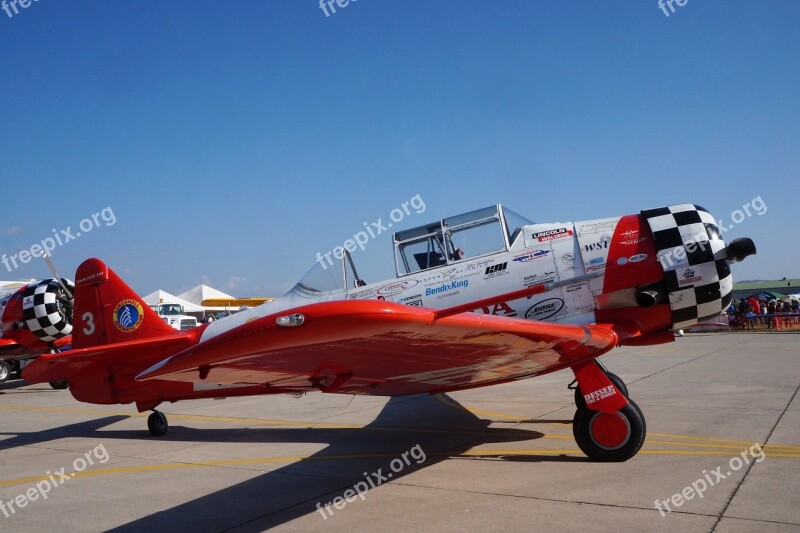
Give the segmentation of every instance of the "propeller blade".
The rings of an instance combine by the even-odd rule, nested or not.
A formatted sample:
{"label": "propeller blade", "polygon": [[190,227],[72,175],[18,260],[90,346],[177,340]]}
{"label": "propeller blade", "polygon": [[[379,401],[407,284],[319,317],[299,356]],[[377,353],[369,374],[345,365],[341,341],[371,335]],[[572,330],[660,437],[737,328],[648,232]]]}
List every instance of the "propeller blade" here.
{"label": "propeller blade", "polygon": [[51,261],[49,253],[46,250],[43,254],[43,257],[50,271],[58,281],[65,293],[68,299],[73,299],[73,296],[61,277],[52,261]]}

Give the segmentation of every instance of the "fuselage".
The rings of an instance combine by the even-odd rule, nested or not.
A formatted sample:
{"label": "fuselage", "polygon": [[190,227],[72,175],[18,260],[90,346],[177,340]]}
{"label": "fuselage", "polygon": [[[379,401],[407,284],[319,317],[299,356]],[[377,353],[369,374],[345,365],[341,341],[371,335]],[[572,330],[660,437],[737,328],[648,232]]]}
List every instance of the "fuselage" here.
{"label": "fuselage", "polygon": [[[348,252],[343,250],[335,260],[321,261],[288,293],[261,306],[243,311],[209,325],[201,335],[202,342],[255,319],[309,303],[350,299],[385,300],[407,305],[440,309],[453,307],[544,283],[556,286],[543,294],[520,299],[499,302],[472,310],[479,313],[571,324],[584,324],[617,319],[623,310],[640,315],[644,307],[661,308],[663,312],[648,327],[664,330],[681,327],[705,317],[699,315],[676,325],[674,317],[685,298],[679,293],[727,279],[721,288],[717,307],[703,310],[706,317],[723,312],[730,300],[730,276],[715,261],[712,245],[708,245],[709,263],[690,265],[686,258],[657,242],[648,217],[642,214],[622,216],[576,222],[533,223],[500,206],[494,206],[394,234],[396,278],[369,283],[359,278]],[[715,251],[725,248],[717,232],[701,224],[686,234],[685,241],[712,242]],[[640,295],[644,289],[654,290],[660,297],[643,304]],[[696,211],[707,220],[713,218],[704,211]]]}

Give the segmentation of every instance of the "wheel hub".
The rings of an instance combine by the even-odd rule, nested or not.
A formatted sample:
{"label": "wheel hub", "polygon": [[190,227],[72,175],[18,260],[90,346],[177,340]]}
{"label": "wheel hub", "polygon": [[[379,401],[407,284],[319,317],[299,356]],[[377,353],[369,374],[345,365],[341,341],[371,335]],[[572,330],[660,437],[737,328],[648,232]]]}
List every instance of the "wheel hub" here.
{"label": "wheel hub", "polygon": [[630,424],[626,417],[618,413],[606,413],[598,412],[592,419],[590,425],[590,435],[594,444],[603,449],[608,450],[615,450],[621,447],[627,443],[631,435],[631,429]]}

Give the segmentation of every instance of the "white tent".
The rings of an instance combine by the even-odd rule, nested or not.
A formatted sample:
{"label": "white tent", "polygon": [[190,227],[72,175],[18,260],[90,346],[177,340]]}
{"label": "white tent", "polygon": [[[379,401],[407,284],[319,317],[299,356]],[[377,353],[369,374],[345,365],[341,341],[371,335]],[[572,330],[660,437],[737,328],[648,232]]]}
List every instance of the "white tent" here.
{"label": "white tent", "polygon": [[180,304],[183,306],[185,313],[201,313],[205,310],[202,306],[198,305],[162,290],[157,290],[142,298],[147,305],[156,305],[160,303],[175,304]]}
{"label": "white tent", "polygon": [[[235,299],[234,297],[204,284],[201,284],[177,296],[198,306],[202,306],[202,302],[205,300],[214,299]],[[213,311],[224,311],[230,309],[227,307],[213,307],[203,306],[202,309]]]}

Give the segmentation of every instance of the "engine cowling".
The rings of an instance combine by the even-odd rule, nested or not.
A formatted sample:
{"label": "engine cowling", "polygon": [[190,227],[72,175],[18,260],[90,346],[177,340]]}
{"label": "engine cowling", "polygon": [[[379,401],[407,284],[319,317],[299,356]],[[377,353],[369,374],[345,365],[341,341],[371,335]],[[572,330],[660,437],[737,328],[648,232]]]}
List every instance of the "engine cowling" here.
{"label": "engine cowling", "polygon": [[[749,239],[737,239],[726,247],[714,217],[702,207],[694,204],[679,204],[661,208],[644,210],[640,213],[650,227],[655,242],[659,262],[664,272],[664,285],[659,296],[668,299],[672,312],[673,330],[716,319],[728,308],[732,300],[733,284],[730,263],[756,253],[755,244]],[[639,293],[641,303],[649,303],[650,295],[643,291]]]}
{"label": "engine cowling", "polygon": [[[23,321],[28,330],[43,342],[52,342],[72,334],[72,317],[73,299],[67,295],[58,279],[45,279],[28,285],[24,290],[22,303]],[[62,279],[71,294],[75,284],[70,281]]]}

